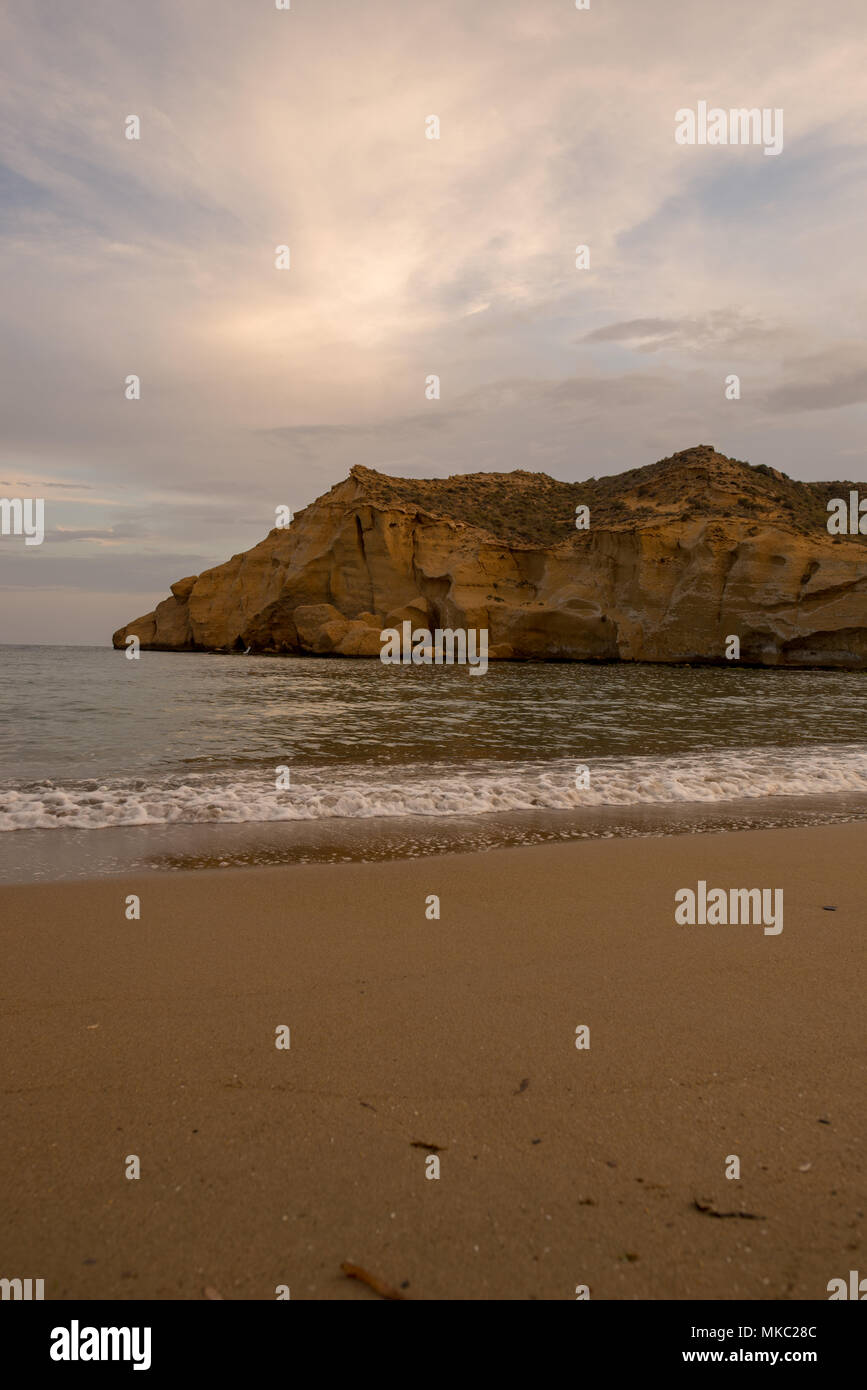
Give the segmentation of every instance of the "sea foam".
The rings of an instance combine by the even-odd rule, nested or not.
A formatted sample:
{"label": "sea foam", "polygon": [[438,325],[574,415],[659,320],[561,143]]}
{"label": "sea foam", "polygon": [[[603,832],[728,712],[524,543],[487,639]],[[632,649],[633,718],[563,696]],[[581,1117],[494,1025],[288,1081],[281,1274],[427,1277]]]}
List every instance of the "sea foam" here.
{"label": "sea foam", "polygon": [[861,744],[783,748],[746,748],[664,757],[603,758],[589,761],[589,788],[575,787],[575,762],[477,760],[453,765],[430,763],[384,768],[369,763],[331,767],[292,767],[290,789],[275,790],[273,768],[261,767],[140,779],[16,783],[0,792],[0,829],[95,829],[119,826],[296,821],[352,818],[469,816],[533,810],[573,811],[595,807],[683,804],[715,804],[772,797],[822,797],[867,791],[867,747]]}

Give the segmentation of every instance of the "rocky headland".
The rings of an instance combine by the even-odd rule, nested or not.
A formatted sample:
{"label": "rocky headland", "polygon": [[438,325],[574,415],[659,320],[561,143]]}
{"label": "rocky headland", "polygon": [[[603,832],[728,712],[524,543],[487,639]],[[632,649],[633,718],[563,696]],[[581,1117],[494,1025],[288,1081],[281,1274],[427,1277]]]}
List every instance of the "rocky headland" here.
{"label": "rocky headland", "polygon": [[[177,581],[155,611],[126,624],[112,636],[117,648],[132,634],[148,649],[376,657],[381,651],[380,631],[410,620],[416,628],[487,628],[490,659],[582,660],[723,663],[729,635],[739,636],[741,665],[867,668],[867,536],[829,534],[827,503],[857,487],[848,482],[801,483],[776,470],[727,458],[704,444],[619,475],[567,484],[535,472],[483,473],[430,481],[395,478],[361,467],[255,546],[218,566]],[[575,529],[578,507],[589,508],[589,527]]]}

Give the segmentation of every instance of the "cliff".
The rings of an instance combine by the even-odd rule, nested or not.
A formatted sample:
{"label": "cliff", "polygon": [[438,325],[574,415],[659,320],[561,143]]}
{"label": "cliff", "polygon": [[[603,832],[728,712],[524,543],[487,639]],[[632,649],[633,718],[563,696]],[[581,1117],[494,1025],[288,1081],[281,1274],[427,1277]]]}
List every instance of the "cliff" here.
{"label": "cliff", "polygon": [[[867,537],[828,535],[826,502],[855,488],[850,482],[800,483],[774,470],[726,458],[701,445],[652,465],[596,480],[570,484],[525,471],[420,481],[392,478],[361,467],[257,545],[214,569],[179,580],[154,612],[129,623],[113,635],[116,648],[134,633],[144,648],[378,656],[381,630],[409,618],[418,627],[488,628],[491,658],[723,662],[727,635],[740,636],[742,664],[867,668]],[[589,530],[575,529],[576,506],[590,507]]]}

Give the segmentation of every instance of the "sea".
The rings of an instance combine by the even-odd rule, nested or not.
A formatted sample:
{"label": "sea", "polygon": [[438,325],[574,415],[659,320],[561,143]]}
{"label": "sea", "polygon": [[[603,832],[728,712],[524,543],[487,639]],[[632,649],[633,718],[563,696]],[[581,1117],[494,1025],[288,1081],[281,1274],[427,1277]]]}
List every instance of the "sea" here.
{"label": "sea", "polygon": [[144,652],[135,661],[109,647],[5,646],[0,648],[0,882],[27,882],[209,867],[412,857],[551,841],[827,823],[867,818],[867,673],[625,664],[491,663],[483,676],[464,667],[383,665],[379,660]]}

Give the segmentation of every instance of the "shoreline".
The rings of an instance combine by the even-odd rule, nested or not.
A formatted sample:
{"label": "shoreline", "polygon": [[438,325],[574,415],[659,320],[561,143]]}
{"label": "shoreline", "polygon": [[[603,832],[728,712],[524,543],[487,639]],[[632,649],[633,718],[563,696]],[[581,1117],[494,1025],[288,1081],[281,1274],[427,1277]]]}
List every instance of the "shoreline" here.
{"label": "shoreline", "polygon": [[[724,657],[678,657],[653,659],[645,658],[580,656],[504,656],[487,654],[487,662],[509,666],[549,666],[681,668],[687,670],[732,669],[732,659]],[[278,660],[367,661],[399,666],[424,665],[429,663],[383,660],[380,654],[312,651],[303,650],[287,651],[190,646],[166,646],[141,644],[139,651],[165,654],[255,658],[259,657]],[[744,657],[737,660],[737,668],[758,671],[815,671],[860,674],[867,672],[867,662],[799,662],[780,661],[767,663]],[[118,651],[126,655],[125,646],[111,643],[89,646],[89,649]],[[440,664],[464,666],[471,670],[470,663],[442,663]]]}
{"label": "shoreline", "polygon": [[[273,1298],[280,1283],[296,1298],[375,1298],[374,1292],[341,1273],[341,1262],[357,1263],[415,1299],[571,1299],[582,1282],[596,1299],[827,1299],[826,1284],[863,1260],[862,1050],[850,1026],[864,995],[863,912],[858,872],[867,838],[863,823],[549,844],[423,859],[183,873],[0,887],[5,973],[0,1038],[7,1064],[7,1121],[0,1147],[7,1200],[1,1236],[9,1272],[45,1279],[46,1298],[201,1298],[207,1286],[230,1298]],[[778,936],[754,926],[675,926],[675,891],[702,879],[710,885],[784,888],[786,925]],[[125,920],[124,900],[140,894],[141,920]],[[424,1178],[434,1145],[442,1168],[439,1181]],[[128,1155],[140,1156],[141,1179],[124,1178]],[[741,1179],[724,1178],[728,1155],[741,1160]],[[590,1027],[590,1049],[575,1048],[576,1026]],[[429,894],[440,895],[440,920],[424,915]],[[291,1028],[290,1049],[275,1048],[275,1028]]]}
{"label": "shoreline", "polygon": [[835,792],[827,794],[745,798],[714,802],[653,802],[595,805],[585,808],[525,810],[427,816],[337,816],[286,821],[182,822],[81,828],[21,829],[0,833],[0,887],[42,883],[96,882],[117,877],[300,866],[314,864],[375,863],[522,848],[543,844],[569,844],[608,839],[657,838],[853,823],[867,820],[867,794]]}

